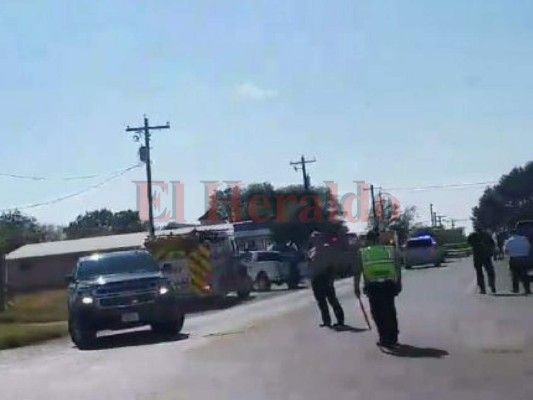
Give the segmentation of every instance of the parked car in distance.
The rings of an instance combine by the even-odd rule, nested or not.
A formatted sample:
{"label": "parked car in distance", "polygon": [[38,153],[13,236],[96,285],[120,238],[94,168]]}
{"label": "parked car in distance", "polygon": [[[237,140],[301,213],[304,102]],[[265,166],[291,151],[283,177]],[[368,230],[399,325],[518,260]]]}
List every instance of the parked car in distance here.
{"label": "parked car in distance", "polygon": [[444,263],[445,253],[445,249],[438,245],[438,244],[432,236],[426,235],[408,239],[403,248],[403,260],[405,268],[409,269],[414,266],[430,265],[430,264],[436,267],[440,266],[443,261]]}
{"label": "parked car in distance", "polygon": [[248,274],[252,279],[254,283],[254,287],[259,291],[267,291],[271,289],[272,283],[279,285],[286,283],[288,284],[290,279],[290,262],[284,260],[279,251],[250,251],[241,254],[241,264],[245,265],[248,271]]}

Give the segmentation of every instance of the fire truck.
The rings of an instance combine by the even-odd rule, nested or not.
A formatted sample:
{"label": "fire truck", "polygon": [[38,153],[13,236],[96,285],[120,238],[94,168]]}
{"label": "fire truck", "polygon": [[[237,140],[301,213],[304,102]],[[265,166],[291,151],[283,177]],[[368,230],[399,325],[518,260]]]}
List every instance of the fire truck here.
{"label": "fire truck", "polygon": [[221,298],[234,291],[241,298],[248,297],[252,289],[253,283],[247,272],[247,268],[240,261],[238,248],[235,242],[233,234],[233,227],[230,223],[222,225],[202,226],[177,230],[159,232],[155,237],[146,239],[144,246],[150,251],[159,264],[163,272],[171,282],[178,298],[185,307],[189,304],[194,305],[198,300],[210,298]]}

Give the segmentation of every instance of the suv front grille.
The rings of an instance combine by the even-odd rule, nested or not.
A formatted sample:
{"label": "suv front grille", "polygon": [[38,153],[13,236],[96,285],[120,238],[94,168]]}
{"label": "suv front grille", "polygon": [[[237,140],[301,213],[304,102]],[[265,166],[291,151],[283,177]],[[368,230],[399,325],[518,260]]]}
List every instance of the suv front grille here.
{"label": "suv front grille", "polygon": [[109,283],[97,289],[95,294],[99,305],[102,308],[125,307],[132,306],[145,303],[149,303],[155,301],[158,289],[158,280],[150,278],[130,281]]}
{"label": "suv front grille", "polygon": [[124,292],[139,291],[156,290],[158,281],[153,279],[140,279],[142,280],[137,280],[121,282],[108,283],[101,287],[96,290],[96,295],[108,295],[119,294]]}
{"label": "suv front grille", "polygon": [[128,296],[112,297],[99,299],[100,306],[104,308],[109,307],[123,307],[152,302],[154,301],[156,296],[155,292],[153,293],[137,294]]}

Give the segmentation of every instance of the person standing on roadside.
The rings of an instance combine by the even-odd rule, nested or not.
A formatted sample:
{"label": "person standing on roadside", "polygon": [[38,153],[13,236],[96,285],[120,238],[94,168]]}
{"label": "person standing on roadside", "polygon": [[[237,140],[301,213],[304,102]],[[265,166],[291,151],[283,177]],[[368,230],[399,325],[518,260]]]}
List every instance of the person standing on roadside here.
{"label": "person standing on roadside", "polygon": [[519,293],[519,283],[521,280],[525,291],[525,295],[531,294],[529,278],[527,272],[528,272],[531,252],[531,245],[527,237],[519,235],[516,231],[513,231],[510,238],[506,242],[504,246],[505,252],[509,255],[510,259],[509,263],[512,282],[512,289],[513,293]]}
{"label": "person standing on roadside", "polygon": [[344,326],[344,311],[336,295],[334,284],[335,275],[329,263],[327,251],[328,245],[325,235],[316,231],[311,235],[308,247],[307,256],[309,263],[309,271],[313,293],[320,311],[322,320],[320,327],[331,327],[332,323],[328,305],[328,301],[333,309],[337,322],[334,326]]}
{"label": "person standing on roadside", "polygon": [[481,294],[486,294],[485,277],[484,278],[483,268],[487,275],[489,286],[494,295],[496,292],[494,266],[492,262],[492,257],[494,253],[495,243],[490,234],[480,229],[476,229],[472,234],[470,234],[467,240],[473,250],[473,259],[477,282],[478,287]]}
{"label": "person standing on roadside", "polygon": [[366,237],[365,247],[360,249],[354,273],[354,290],[357,298],[361,297],[360,281],[362,275],[364,280],[364,293],[368,296],[371,312],[379,334],[379,341],[377,345],[387,350],[393,350],[397,348],[399,334],[395,298],[402,291],[401,264],[399,255],[394,247],[389,245],[380,245],[379,240],[379,231],[369,231]]}

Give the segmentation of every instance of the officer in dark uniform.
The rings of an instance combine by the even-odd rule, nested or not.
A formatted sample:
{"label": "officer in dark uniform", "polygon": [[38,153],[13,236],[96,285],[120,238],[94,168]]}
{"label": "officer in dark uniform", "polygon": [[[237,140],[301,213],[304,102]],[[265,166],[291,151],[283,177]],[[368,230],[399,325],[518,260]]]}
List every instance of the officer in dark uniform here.
{"label": "officer in dark uniform", "polygon": [[324,235],[318,232],[314,232],[311,236],[308,251],[309,271],[311,279],[311,284],[314,296],[321,313],[322,321],[321,327],[331,327],[332,322],[328,306],[328,301],[333,309],[337,322],[334,326],[344,326],[344,311],[336,295],[334,284],[335,274],[328,262],[327,252],[328,244]]}
{"label": "officer in dark uniform", "polygon": [[492,257],[494,253],[495,243],[491,236],[486,232],[480,229],[476,229],[476,231],[469,235],[467,240],[473,250],[473,259],[478,287],[481,294],[486,294],[485,278],[483,272],[483,268],[487,275],[489,286],[493,294],[496,293],[495,278],[495,273],[494,266],[492,262]]}

